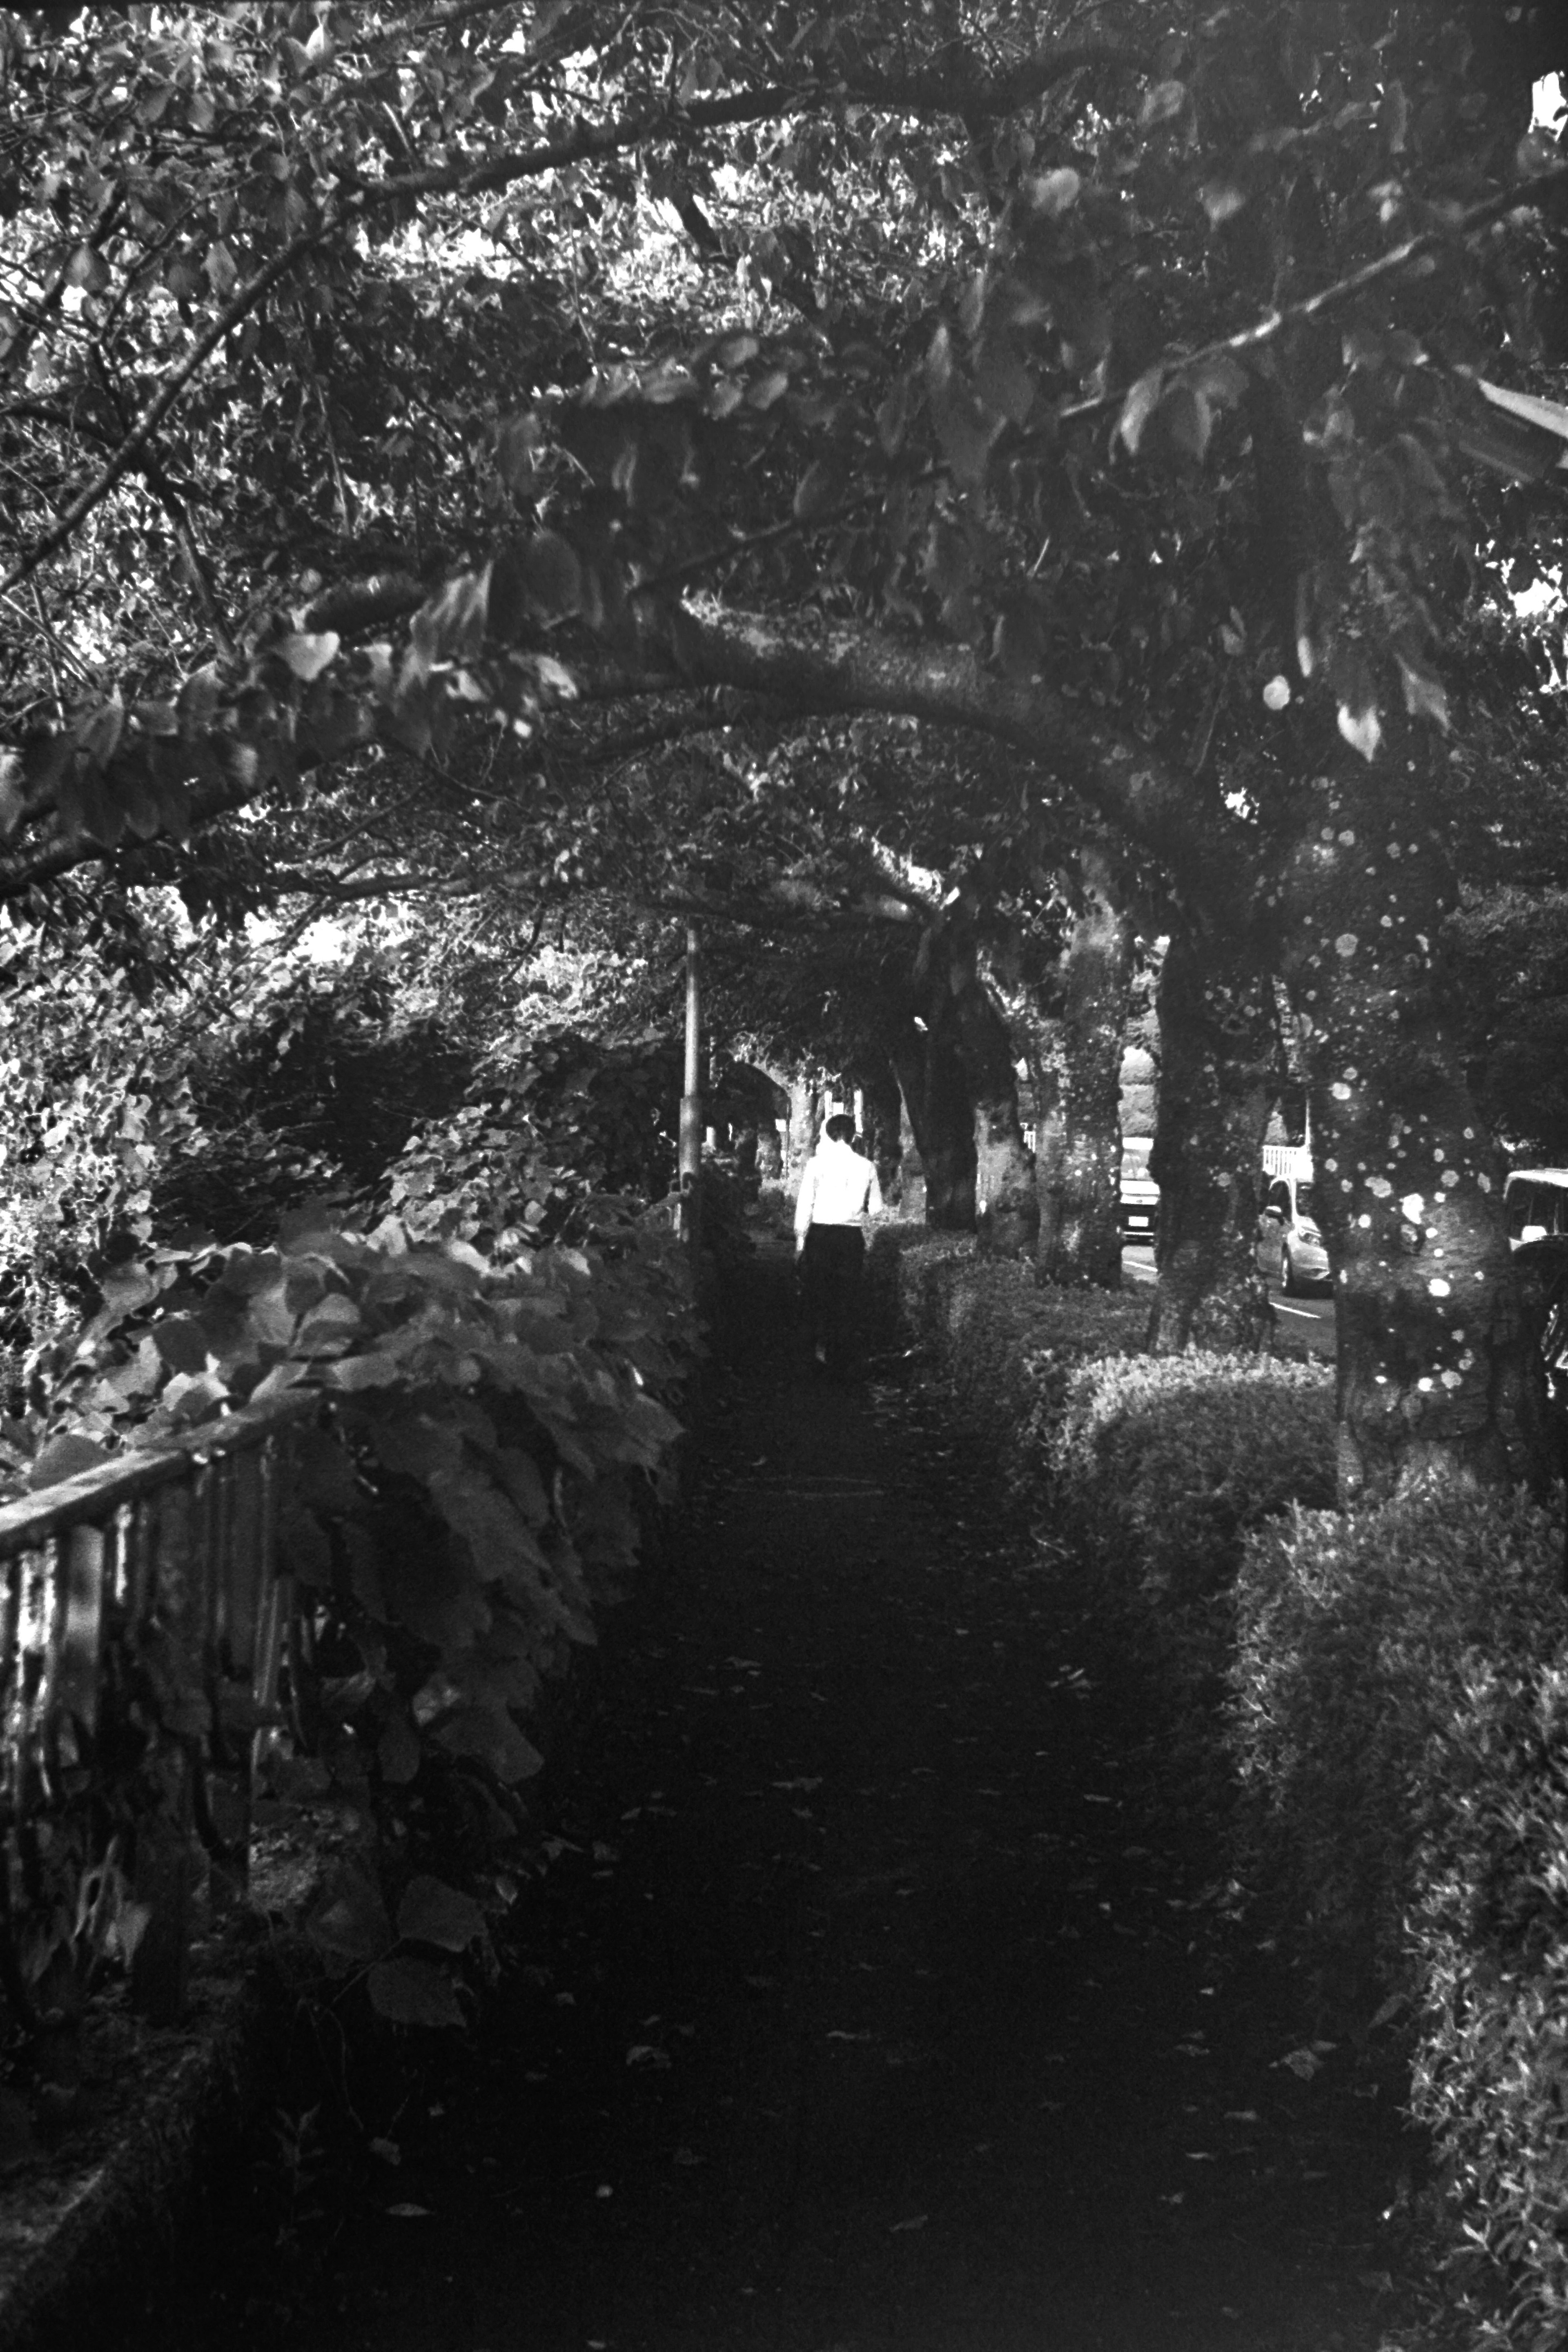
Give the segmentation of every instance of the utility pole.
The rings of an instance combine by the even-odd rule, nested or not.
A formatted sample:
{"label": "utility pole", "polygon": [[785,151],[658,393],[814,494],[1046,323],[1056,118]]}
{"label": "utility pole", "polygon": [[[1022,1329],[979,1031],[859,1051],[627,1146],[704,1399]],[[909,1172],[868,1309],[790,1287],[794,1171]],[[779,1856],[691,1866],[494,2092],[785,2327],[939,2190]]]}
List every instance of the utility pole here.
{"label": "utility pole", "polygon": [[700,1236],[702,1111],[700,1061],[700,935],[695,922],[689,922],[687,929],[684,1076],[679,1118],[679,1232],[689,1247],[696,1249]]}

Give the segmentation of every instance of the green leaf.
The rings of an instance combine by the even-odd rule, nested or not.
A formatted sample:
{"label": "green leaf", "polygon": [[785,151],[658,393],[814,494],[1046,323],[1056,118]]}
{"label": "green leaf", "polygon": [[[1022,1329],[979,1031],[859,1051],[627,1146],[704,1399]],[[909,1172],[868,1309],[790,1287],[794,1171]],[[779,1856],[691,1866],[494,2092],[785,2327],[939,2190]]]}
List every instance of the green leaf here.
{"label": "green leaf", "polygon": [[1164,382],[1164,371],[1156,366],[1147,372],[1136,381],[1128,393],[1118,421],[1117,432],[1131,454],[1137,455],[1144,430],[1160,402]]}
{"label": "green leaf", "polygon": [[226,244],[220,238],[215,241],[206,252],[203,266],[213,290],[219,299],[226,299],[233,291],[238,281],[238,269],[233,255]]}
{"label": "green leaf", "polygon": [[523,1735],[504,1707],[476,1706],[460,1709],[434,1734],[437,1741],[451,1752],[484,1762],[505,1786],[532,1776],[542,1769],[543,1757]]}
{"label": "green leaf", "polygon": [[1214,415],[1207,399],[1185,381],[1177,383],[1160,404],[1159,419],[1173,447],[1183,456],[1200,465],[1206,454]]}
{"label": "green leaf", "polygon": [[1206,359],[1186,372],[1185,380],[1216,409],[1231,408],[1246,396],[1251,381],[1245,368],[1230,354],[1221,353]]}
{"label": "green leaf", "polygon": [[36,1491],[58,1483],[112,1459],[105,1448],[85,1436],[68,1433],[56,1437],[43,1447],[29,1467],[26,1483],[29,1489]]}
{"label": "green leaf", "polygon": [[583,576],[578,558],[570,544],[554,530],[543,530],[534,535],[523,547],[521,558],[521,576],[526,596],[537,615],[548,624],[574,615],[581,610],[583,599]]}
{"label": "green leaf", "polygon": [[179,1315],[160,1319],[154,1326],[153,1335],[160,1355],[171,1371],[196,1375],[205,1371],[211,1349],[208,1334],[194,1316]]}
{"label": "green leaf", "polygon": [[770,408],[788,391],[790,381],[788,371],[781,367],[773,367],[753,382],[745,394],[748,404],[754,409],[764,412]]}
{"label": "green leaf", "polygon": [[25,762],[18,754],[10,751],[0,751],[0,837],[9,838],[26,812],[26,803]]}
{"label": "green leaf", "polygon": [[1001,333],[988,336],[976,362],[975,390],[982,404],[994,414],[1005,416],[1020,427],[1026,424],[1035,401],[1035,380],[1009,338]]}
{"label": "green leaf", "polygon": [[984,478],[990,448],[997,428],[995,422],[984,415],[967,385],[955,377],[948,383],[931,387],[931,403],[937,436],[956,481],[964,488],[977,488]]}
{"label": "green leaf", "polygon": [[1061,167],[1031,178],[1026,184],[1030,207],[1036,215],[1053,220],[1061,217],[1078,203],[1082,188],[1081,175],[1070,167]]}
{"label": "green leaf", "polygon": [[377,1961],[369,1970],[366,1981],[371,2003],[378,2014],[395,2023],[436,2029],[461,2029],[467,2023],[449,1973],[435,1965],[416,1958],[402,1958]]}
{"label": "green leaf", "polygon": [[1172,79],[1164,80],[1152,87],[1145,96],[1140,110],[1139,128],[1146,131],[1173,120],[1184,110],[1188,101],[1187,87],[1181,80]]}
{"label": "green leaf", "polygon": [[1374,757],[1382,739],[1382,725],[1375,702],[1369,702],[1358,709],[1342,701],[1338,708],[1337,722],[1340,734],[1369,764]]}
{"label": "green leaf", "polygon": [[377,1762],[383,1777],[390,1786],[406,1786],[417,1777],[422,1759],[422,1748],[416,1733],[405,1717],[399,1715],[391,1718],[383,1728],[377,1746]]}
{"label": "green leaf", "polygon": [[1218,228],[1241,211],[1248,201],[1247,191],[1230,179],[1217,179],[1205,184],[1198,193],[1212,228]]}
{"label": "green leaf", "polygon": [[837,462],[828,458],[819,458],[810,466],[797,486],[793,501],[793,510],[796,520],[808,523],[827,510],[837,501],[841,486],[841,476]]}
{"label": "green leaf", "polygon": [[1403,655],[1396,655],[1403,684],[1405,705],[1408,714],[1431,720],[1447,733],[1450,725],[1450,711],[1447,692],[1441,681],[1423,665],[1416,664]]}
{"label": "green leaf", "polygon": [[330,630],[320,633],[293,633],[279,640],[277,648],[279,656],[295,677],[305,682],[315,680],[337,656],[341,641],[338,633]]}
{"label": "green leaf", "polygon": [[75,248],[67,263],[66,282],[94,295],[107,290],[111,282],[111,272],[102,254],[93,245],[83,243]]}
{"label": "green leaf", "polygon": [[396,1916],[397,1933],[401,1939],[426,1943],[456,1954],[485,1937],[487,1924],[479,1905],[472,1898],[432,1876],[421,1874],[410,1882],[400,1901]]}
{"label": "green leaf", "polygon": [[392,1925],[374,1883],[364,1872],[344,1864],[331,1877],[303,1923],[306,1938],[318,1949],[332,1958],[356,1964],[374,1960],[389,1950],[395,1939]]}

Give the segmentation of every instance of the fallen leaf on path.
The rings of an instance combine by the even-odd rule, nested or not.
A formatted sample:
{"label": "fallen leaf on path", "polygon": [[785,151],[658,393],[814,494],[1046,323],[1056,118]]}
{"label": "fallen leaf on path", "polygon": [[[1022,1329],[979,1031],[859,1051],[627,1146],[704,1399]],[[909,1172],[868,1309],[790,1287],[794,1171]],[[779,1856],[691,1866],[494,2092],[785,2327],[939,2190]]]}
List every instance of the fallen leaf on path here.
{"label": "fallen leaf on path", "polygon": [[1322,2066],[1326,2053],[1333,2049],[1333,2043],[1314,2043],[1286,2053],[1277,2063],[1288,2068],[1302,2081],[1310,2080]]}

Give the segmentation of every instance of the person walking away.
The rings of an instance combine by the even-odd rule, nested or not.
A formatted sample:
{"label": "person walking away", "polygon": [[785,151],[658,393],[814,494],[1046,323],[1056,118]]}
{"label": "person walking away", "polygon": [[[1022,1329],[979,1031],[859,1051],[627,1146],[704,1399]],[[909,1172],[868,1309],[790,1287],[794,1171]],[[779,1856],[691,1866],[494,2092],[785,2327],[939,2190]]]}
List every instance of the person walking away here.
{"label": "person walking away", "polygon": [[827,1119],[820,1143],[803,1172],[795,1207],[795,1243],[799,1271],[802,1318],[812,1355],[834,1373],[844,1373],[851,1366],[856,1333],[856,1310],[865,1256],[865,1219],[883,1213],[883,1202],[875,1166],[852,1148],[853,1121],[842,1113]]}

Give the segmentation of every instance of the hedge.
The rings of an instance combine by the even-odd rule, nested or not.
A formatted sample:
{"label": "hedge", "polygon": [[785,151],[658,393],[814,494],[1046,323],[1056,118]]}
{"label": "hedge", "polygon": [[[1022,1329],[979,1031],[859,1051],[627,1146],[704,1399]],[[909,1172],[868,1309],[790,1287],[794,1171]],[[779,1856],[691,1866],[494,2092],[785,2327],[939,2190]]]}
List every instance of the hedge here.
{"label": "hedge", "polygon": [[1326,1365],[1195,1350],[1177,1356],[1119,1358],[1085,1363],[1072,1373],[1048,1445],[1055,1492],[1103,1546],[1122,1555],[1151,1608],[1205,1600],[1233,1581],[1247,1532],[1293,1503],[1329,1504],[1334,1488],[1333,1376]]}
{"label": "hedge", "polygon": [[[1157,1360],[1139,1353],[1143,1300],[1039,1286],[1030,1266],[988,1262],[954,1236],[905,1236],[881,1244],[881,1273],[910,1333],[931,1350],[966,1427],[1002,1448],[1013,1485],[1048,1503],[1103,1591],[1155,1645],[1183,1724],[1241,1790],[1249,1862],[1296,1936],[1309,1936],[1344,2008],[1340,2031],[1364,2032],[1368,1998],[1399,1994],[1412,2032],[1411,2113],[1428,2128],[1454,2220],[1450,2305],[1476,2345],[1539,2352],[1568,2343],[1568,1620],[1562,1518],[1522,1497],[1424,1492],[1354,1515],[1332,1510],[1332,1381],[1326,1366],[1199,1353]],[[1225,1703],[1211,1705],[1219,1664]]]}
{"label": "hedge", "polygon": [[1521,1496],[1416,1495],[1358,1515],[1303,1514],[1252,1540],[1239,1578],[1233,1740],[1280,1888],[1331,1948],[1409,1997],[1415,2021],[1411,2110],[1430,2129],[1460,2234],[1456,2301],[1471,2308],[1484,2342],[1531,2348],[1561,2346],[1568,2328],[1568,1606],[1562,1586],[1562,1521]]}

